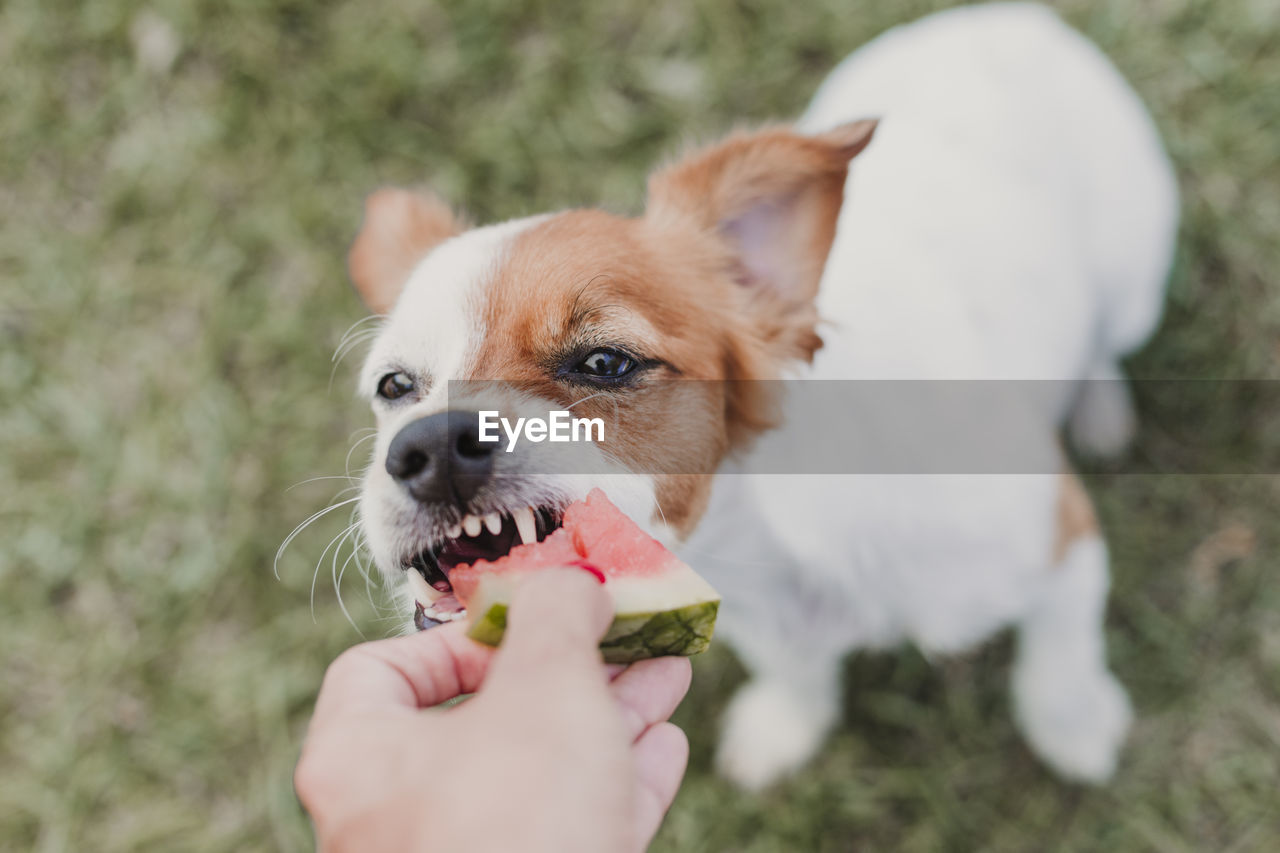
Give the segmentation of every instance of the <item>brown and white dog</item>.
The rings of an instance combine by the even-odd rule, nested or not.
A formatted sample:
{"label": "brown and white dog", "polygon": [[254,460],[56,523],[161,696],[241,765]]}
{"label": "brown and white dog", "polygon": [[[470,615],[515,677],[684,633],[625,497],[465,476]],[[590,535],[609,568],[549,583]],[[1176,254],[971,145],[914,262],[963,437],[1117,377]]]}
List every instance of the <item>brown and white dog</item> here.
{"label": "brown and white dog", "polygon": [[[378,418],[377,440],[360,499],[365,536],[381,572],[403,590],[406,621],[416,598],[437,622],[457,614],[446,580],[451,567],[547,535],[565,505],[599,485],[624,512],[682,554],[724,594],[720,630],[754,675],[731,705],[718,761],[723,772],[747,788],[763,786],[811,757],[838,715],[840,660],[851,650],[912,642],[930,654],[963,651],[1009,624],[1020,628],[1013,692],[1017,720],[1037,754],[1069,778],[1099,782],[1111,774],[1131,715],[1125,693],[1106,668],[1102,624],[1108,580],[1107,553],[1083,489],[1063,472],[862,474],[834,466],[831,474],[749,474],[758,441],[787,442],[789,413],[774,380],[1052,380],[1059,385],[1034,433],[1052,451],[1064,423],[1078,446],[1103,453],[1124,446],[1133,419],[1117,363],[1148,336],[1158,319],[1178,214],[1173,178],[1150,120],[1131,90],[1097,50],[1039,6],[1001,5],[954,10],[887,33],[846,60],[831,76],[798,126],[738,134],[654,173],[644,214],[633,218],[577,209],[471,229],[430,195],[391,188],[373,194],[349,266],[363,301],[384,319],[363,370],[361,388]],[[570,466],[552,445],[524,441],[510,452],[478,440],[476,412],[485,408],[598,417],[610,424],[610,442],[577,448]],[[842,417],[852,429],[876,416],[851,404]]]}

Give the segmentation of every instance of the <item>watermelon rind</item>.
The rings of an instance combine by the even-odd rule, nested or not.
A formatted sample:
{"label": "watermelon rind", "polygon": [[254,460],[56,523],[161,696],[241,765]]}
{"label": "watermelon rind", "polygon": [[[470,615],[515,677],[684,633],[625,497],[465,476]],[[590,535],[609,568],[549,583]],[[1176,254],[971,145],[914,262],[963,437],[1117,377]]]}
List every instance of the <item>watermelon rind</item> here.
{"label": "watermelon rind", "polygon": [[[719,600],[710,600],[657,612],[617,614],[599,646],[605,662],[623,664],[660,656],[690,656],[704,651],[710,645],[719,605]],[[499,645],[506,630],[508,605],[504,602],[494,602],[477,618],[473,619],[468,634],[472,639],[491,646]]]}
{"label": "watermelon rind", "polygon": [[611,663],[628,663],[649,658],[672,655],[689,656],[703,652],[710,644],[720,601],[716,600],[689,605],[672,610],[633,616],[617,616],[599,645],[605,661]]}

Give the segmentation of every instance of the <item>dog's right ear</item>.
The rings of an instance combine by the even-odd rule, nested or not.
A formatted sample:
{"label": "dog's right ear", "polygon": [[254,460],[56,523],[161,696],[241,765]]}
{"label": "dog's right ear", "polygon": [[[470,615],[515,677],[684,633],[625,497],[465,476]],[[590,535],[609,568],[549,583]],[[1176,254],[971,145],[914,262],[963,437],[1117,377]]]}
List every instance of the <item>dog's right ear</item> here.
{"label": "dog's right ear", "polygon": [[462,232],[465,228],[449,207],[433,195],[397,188],[384,188],[375,192],[366,199],[364,221],[348,255],[349,273],[364,303],[373,313],[384,314],[390,311],[415,266],[430,250],[445,240]]}

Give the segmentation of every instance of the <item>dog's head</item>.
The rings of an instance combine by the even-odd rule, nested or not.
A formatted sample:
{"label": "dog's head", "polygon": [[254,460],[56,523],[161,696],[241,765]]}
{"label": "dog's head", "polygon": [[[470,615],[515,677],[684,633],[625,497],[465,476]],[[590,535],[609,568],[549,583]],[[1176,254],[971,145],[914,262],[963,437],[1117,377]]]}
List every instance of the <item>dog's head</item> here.
{"label": "dog's head", "polygon": [[[624,218],[593,210],[574,210],[468,229],[445,205],[427,195],[388,188],[372,195],[350,257],[350,273],[367,306],[386,317],[362,371],[361,389],[375,411],[379,432],[360,501],[366,537],[381,570],[391,578],[404,574],[419,597],[436,598],[452,565],[495,557],[558,526],[562,508],[599,485],[625,513],[669,544],[689,534],[706,507],[712,473],[723,457],[774,423],[773,399],[765,390],[787,365],[810,360],[820,345],[814,299],[836,226],[849,160],[869,143],[875,123],[866,120],[809,138],[781,128],[734,136],[655,173],[650,179],[647,209],[639,218]],[[576,416],[608,424],[607,442],[574,446],[571,465],[556,444],[518,441],[514,447],[480,441],[478,412],[495,409],[511,419],[571,409]]]}

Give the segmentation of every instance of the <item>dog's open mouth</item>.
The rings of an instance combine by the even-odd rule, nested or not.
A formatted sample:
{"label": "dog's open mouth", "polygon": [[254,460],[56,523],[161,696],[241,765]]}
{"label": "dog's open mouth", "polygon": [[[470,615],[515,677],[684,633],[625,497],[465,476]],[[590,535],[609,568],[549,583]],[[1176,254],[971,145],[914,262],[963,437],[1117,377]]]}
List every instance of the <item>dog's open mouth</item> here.
{"label": "dog's open mouth", "polygon": [[443,538],[430,544],[404,562],[404,570],[414,573],[409,578],[417,598],[414,624],[421,630],[446,622],[462,619],[466,616],[466,610],[453,593],[449,575],[453,568],[481,560],[494,561],[506,555],[517,545],[539,542],[561,525],[562,511],[556,508],[527,506],[511,511],[500,510],[483,515],[470,514],[444,532]]}

